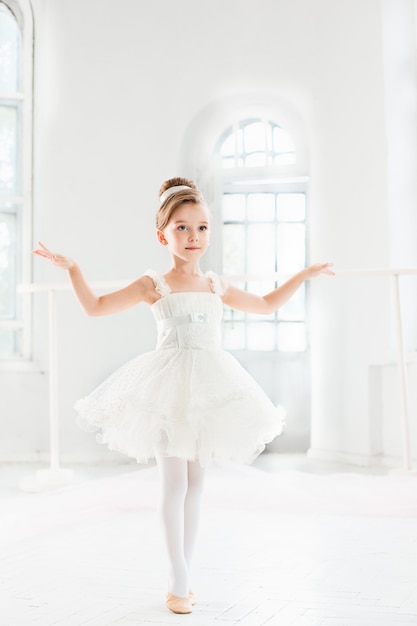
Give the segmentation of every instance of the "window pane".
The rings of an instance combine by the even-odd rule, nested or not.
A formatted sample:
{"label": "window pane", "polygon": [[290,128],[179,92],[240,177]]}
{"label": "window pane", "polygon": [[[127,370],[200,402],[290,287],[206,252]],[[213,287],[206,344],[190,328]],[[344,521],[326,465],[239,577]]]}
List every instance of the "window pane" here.
{"label": "window pane", "polygon": [[220,150],[220,154],[224,156],[233,156],[234,158],[235,152],[235,136],[233,132],[231,132],[231,133],[225,140],[221,146]]}
{"label": "window pane", "polygon": [[275,251],[274,230],[270,224],[249,224],[248,229],[247,260],[248,273],[253,274],[271,272],[275,271]]}
{"label": "window pane", "polygon": [[15,308],[15,286],[17,278],[16,275],[16,216],[12,214],[0,213],[0,319],[13,319],[16,313]]}
{"label": "window pane", "polygon": [[235,158],[233,157],[226,157],[222,159],[222,168],[228,169],[236,167],[235,166]]}
{"label": "window pane", "polygon": [[224,312],[223,316],[224,320],[229,321],[234,321],[238,320],[240,321],[244,321],[245,319],[246,314],[242,311],[225,306],[224,308]]}
{"label": "window pane", "polygon": [[245,219],[245,194],[225,194],[223,197],[222,210],[223,208],[223,222],[238,221],[243,222]]}
{"label": "window pane", "polygon": [[0,4],[0,91],[8,93],[12,93],[18,91],[20,86],[20,30],[14,17],[5,5]]}
{"label": "window pane", "polygon": [[244,150],[246,153],[257,152],[261,151],[265,153],[266,147],[266,136],[265,127],[264,123],[260,122],[255,122],[245,126],[243,130],[244,130]]}
{"label": "window pane", "polygon": [[295,164],[296,162],[296,154],[294,153],[282,153],[284,154],[275,155],[273,161],[274,165],[282,165]]}
{"label": "window pane", "polygon": [[305,204],[305,194],[299,193],[290,193],[286,194],[280,193],[277,198],[277,209],[278,219],[281,221],[303,221],[306,215]]}
{"label": "window pane", "polygon": [[17,107],[9,106],[0,106],[0,191],[7,192],[17,191],[17,151],[18,147],[17,134],[17,126],[18,114]]}
{"label": "window pane", "polygon": [[223,230],[223,272],[226,274],[245,274],[245,231],[243,225],[235,224],[225,224]]}
{"label": "window pane", "polygon": [[273,148],[275,153],[291,153],[295,152],[295,149],[293,141],[290,135],[284,130],[278,126],[274,126],[273,135]]}
{"label": "window pane", "polygon": [[306,350],[306,329],[304,323],[288,323],[282,322],[278,324],[278,350],[284,352],[302,352]]}
{"label": "window pane", "polygon": [[18,335],[17,331],[13,330],[4,330],[0,329],[0,358],[9,358],[17,354],[19,350],[18,347]]}
{"label": "window pane", "polygon": [[250,322],[248,325],[247,349],[252,350],[276,350],[275,339],[275,324],[270,322]]}
{"label": "window pane", "polygon": [[258,194],[254,193],[248,195],[248,221],[274,221],[275,217],[275,194],[269,193]]}
{"label": "window pane", "polygon": [[277,245],[278,267],[278,271],[284,273],[293,273],[298,271],[305,266],[305,228],[304,224],[295,224],[283,223],[277,225]]}
{"label": "window pane", "polygon": [[[263,280],[258,280],[254,281],[249,281],[247,284],[247,290],[252,293],[259,295],[264,295],[271,291],[275,288],[275,284],[273,281]],[[273,271],[271,269],[271,274]]]}
{"label": "window pane", "polygon": [[242,129],[238,129],[238,130],[236,134],[237,143],[236,152],[237,155],[242,155],[244,151],[243,145],[244,141],[244,132]]}
{"label": "window pane", "polygon": [[245,326],[244,322],[225,322],[224,327],[224,337],[223,342],[225,350],[242,350],[246,348],[245,331]]}
{"label": "window pane", "polygon": [[248,154],[245,158],[245,166],[248,167],[258,167],[265,166],[266,164],[266,156],[265,152],[255,152],[257,153]]}
{"label": "window pane", "polygon": [[296,321],[305,319],[305,286],[304,283],[285,305],[278,310],[278,316],[280,320],[289,321]]}

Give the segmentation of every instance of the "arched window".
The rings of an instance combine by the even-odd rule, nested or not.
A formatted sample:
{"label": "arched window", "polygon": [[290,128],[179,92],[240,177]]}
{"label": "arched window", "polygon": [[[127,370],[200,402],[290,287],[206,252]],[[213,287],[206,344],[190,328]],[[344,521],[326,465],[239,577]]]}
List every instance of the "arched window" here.
{"label": "arched window", "polygon": [[[219,138],[215,151],[223,172],[222,221],[223,225],[222,272],[226,275],[249,275],[260,276],[276,272],[285,275],[295,273],[306,265],[306,191],[307,177],[294,174],[297,156],[294,144],[289,133],[274,122],[260,119],[244,119],[228,128]],[[255,350],[287,352],[304,352],[307,347],[306,320],[306,294],[304,285],[288,303],[274,314],[261,317],[226,308],[224,324],[225,347],[232,350]],[[240,286],[251,291],[264,293],[278,285],[276,283],[256,280],[242,282]]]}
{"label": "arched window", "polygon": [[217,151],[221,156],[221,163],[223,168],[276,166],[295,163],[296,159],[295,147],[290,135],[277,124],[256,119],[248,119],[238,123],[233,127],[228,128],[221,136],[217,145]]}
{"label": "arched window", "polygon": [[28,251],[30,247],[31,215],[32,141],[32,18],[29,4],[25,2],[19,3],[14,0],[0,1],[0,358],[10,360],[29,356],[29,339],[28,328],[30,313],[16,295],[16,285],[22,281],[29,281],[30,264]]}

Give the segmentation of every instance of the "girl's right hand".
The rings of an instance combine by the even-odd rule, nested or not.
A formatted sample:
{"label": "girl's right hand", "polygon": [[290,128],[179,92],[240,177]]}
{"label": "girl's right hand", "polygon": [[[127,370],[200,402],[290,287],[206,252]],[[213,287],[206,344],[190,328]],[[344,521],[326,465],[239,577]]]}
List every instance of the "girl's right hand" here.
{"label": "girl's right hand", "polygon": [[68,257],[58,254],[52,252],[41,242],[39,242],[39,248],[32,251],[32,254],[46,258],[50,261],[56,266],[62,269],[68,270],[75,264],[74,260]]}

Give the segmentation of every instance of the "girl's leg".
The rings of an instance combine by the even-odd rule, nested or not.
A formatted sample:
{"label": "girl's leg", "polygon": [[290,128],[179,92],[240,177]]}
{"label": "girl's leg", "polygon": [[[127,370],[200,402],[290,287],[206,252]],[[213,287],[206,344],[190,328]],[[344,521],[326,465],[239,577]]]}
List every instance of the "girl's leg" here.
{"label": "girl's leg", "polygon": [[188,567],[188,571],[190,571],[191,562],[193,554],[198,527],[200,514],[200,500],[203,489],[205,476],[205,468],[202,468],[199,462],[188,462],[188,484],[187,493],[185,501],[184,536],[184,553],[186,562]]}
{"label": "girl's leg", "polygon": [[169,592],[180,597],[186,597],[188,593],[188,570],[184,554],[184,505],[187,489],[187,460],[170,457],[158,457],[157,460],[160,472],[162,485],[162,493],[160,511],[167,549],[169,565]]}
{"label": "girl's leg", "polygon": [[167,548],[169,564],[169,591],[176,596],[183,597],[188,596],[189,586],[188,573],[196,537],[199,517],[200,497],[204,481],[205,470],[196,462],[188,462],[182,459],[158,456],[157,460],[160,472],[162,485],[161,516]]}

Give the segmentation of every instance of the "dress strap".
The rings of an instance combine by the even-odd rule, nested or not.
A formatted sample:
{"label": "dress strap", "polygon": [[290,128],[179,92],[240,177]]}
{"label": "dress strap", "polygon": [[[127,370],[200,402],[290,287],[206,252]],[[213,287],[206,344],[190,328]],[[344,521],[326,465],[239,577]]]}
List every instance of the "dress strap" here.
{"label": "dress strap", "polygon": [[207,270],[206,275],[210,282],[210,285],[212,292],[221,297],[224,295],[224,292],[222,284],[219,275],[212,271],[208,271]]}
{"label": "dress strap", "polygon": [[147,269],[144,273],[144,275],[150,277],[154,283],[155,289],[161,296],[165,296],[171,293],[171,290],[166,281],[163,275],[160,274],[156,271],[152,269]]}

